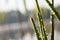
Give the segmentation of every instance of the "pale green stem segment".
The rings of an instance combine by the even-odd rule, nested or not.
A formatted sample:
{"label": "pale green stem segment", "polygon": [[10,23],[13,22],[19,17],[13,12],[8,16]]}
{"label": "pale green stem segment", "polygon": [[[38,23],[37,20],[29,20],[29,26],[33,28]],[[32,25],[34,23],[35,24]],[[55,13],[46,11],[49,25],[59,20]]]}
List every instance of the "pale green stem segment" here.
{"label": "pale green stem segment", "polygon": [[31,19],[30,19],[33,26],[34,30],[36,34],[37,40],[41,40],[41,38],[36,26],[34,21],[32,17]]}
{"label": "pale green stem segment", "polygon": [[55,14],[59,20],[60,22],[60,16],[58,12],[57,12],[53,6],[54,3],[51,4],[49,1],[50,0],[46,0],[46,1],[52,10]]}

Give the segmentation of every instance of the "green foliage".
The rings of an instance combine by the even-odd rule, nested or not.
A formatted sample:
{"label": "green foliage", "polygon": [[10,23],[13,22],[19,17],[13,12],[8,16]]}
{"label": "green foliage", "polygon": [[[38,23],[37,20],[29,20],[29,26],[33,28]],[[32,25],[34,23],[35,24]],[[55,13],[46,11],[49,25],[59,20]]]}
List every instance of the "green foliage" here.
{"label": "green foliage", "polygon": [[[38,4],[38,1],[37,0],[35,0],[36,1],[37,9],[38,9],[37,17],[38,16],[38,22],[39,22],[40,32],[41,32],[41,34],[38,31],[34,21],[33,18],[31,18],[31,22],[32,22],[33,26],[35,32],[38,40],[49,40],[47,39],[47,36],[45,31],[45,28],[44,28],[44,22],[43,22],[42,14],[41,14],[42,13],[41,11]],[[47,2],[51,9],[51,13],[50,13],[50,23],[51,23],[52,30],[51,30],[51,40],[54,40],[54,15],[56,15],[58,19],[60,20],[60,16],[59,13],[55,10],[55,8],[54,8],[54,0],[52,0],[52,3],[51,4],[49,0],[46,0],[46,2]],[[40,35],[42,35],[41,37]],[[40,37],[39,36],[40,36]]]}

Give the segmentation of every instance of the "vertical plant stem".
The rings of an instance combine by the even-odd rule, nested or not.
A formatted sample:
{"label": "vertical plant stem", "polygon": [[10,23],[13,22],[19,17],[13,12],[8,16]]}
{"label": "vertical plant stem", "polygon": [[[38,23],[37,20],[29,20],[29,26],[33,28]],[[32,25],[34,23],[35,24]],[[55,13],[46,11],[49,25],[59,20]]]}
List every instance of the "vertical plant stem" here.
{"label": "vertical plant stem", "polygon": [[[51,36],[51,40],[54,40],[54,12],[51,10],[52,11],[51,16],[51,22],[52,24],[51,23],[52,27]],[[52,0],[52,5],[54,8],[54,0]]]}
{"label": "vertical plant stem", "polygon": [[31,20],[34,30],[36,34],[37,40],[41,40],[40,35],[37,29],[34,21],[32,17]]}
{"label": "vertical plant stem", "polygon": [[38,13],[38,18],[40,26],[40,28],[42,36],[42,40],[47,40],[47,37],[45,32],[44,25],[42,18],[43,17],[39,14],[41,13]]}
{"label": "vertical plant stem", "polygon": [[44,27],[43,19],[41,13],[41,11],[39,7],[38,2],[39,1],[35,0],[36,2],[37,7],[38,11],[38,18],[40,26],[40,28],[42,36],[42,40],[47,40],[47,38]]}
{"label": "vertical plant stem", "polygon": [[41,11],[38,3],[38,0],[35,0],[36,2],[37,7],[38,11],[38,13],[39,11],[41,15]]}
{"label": "vertical plant stem", "polygon": [[54,15],[52,14],[50,14],[50,22],[52,27],[51,28],[51,40],[54,40]]}
{"label": "vertical plant stem", "polygon": [[53,17],[51,18],[52,26],[51,36],[51,40],[54,40],[54,15],[50,15]]}
{"label": "vertical plant stem", "polygon": [[26,5],[26,0],[24,0],[24,5],[26,13],[26,16],[28,16],[28,11]]}

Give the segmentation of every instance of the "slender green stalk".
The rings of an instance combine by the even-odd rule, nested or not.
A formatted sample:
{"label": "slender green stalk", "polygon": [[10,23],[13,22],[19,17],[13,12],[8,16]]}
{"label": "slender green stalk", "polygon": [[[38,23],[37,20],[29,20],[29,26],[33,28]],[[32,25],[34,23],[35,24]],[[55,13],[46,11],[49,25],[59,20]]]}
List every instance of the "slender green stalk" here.
{"label": "slender green stalk", "polygon": [[31,20],[31,21],[35,32],[37,37],[37,40],[41,40],[40,34],[39,33],[37,29],[34,21],[32,17]]}
{"label": "slender green stalk", "polygon": [[52,10],[54,13],[55,11],[55,14],[59,20],[60,22],[60,15],[59,14],[55,9],[51,3],[47,0],[46,1]]}
{"label": "slender green stalk", "polygon": [[54,40],[54,15],[51,14],[51,23],[52,27],[51,36],[51,40]]}
{"label": "slender green stalk", "polygon": [[42,40],[47,40],[47,38],[44,27],[43,19],[41,13],[41,11],[39,7],[38,2],[39,1],[35,0],[36,2],[37,7],[38,11],[38,18],[40,26],[40,28],[42,36]]}
{"label": "slender green stalk", "polygon": [[26,5],[26,0],[24,0],[24,5],[26,13],[26,16],[28,16],[28,11]]}
{"label": "slender green stalk", "polygon": [[41,13],[38,13],[38,19],[40,24],[40,28],[42,36],[42,40],[47,40],[47,37],[45,32],[44,25],[42,18],[43,17],[39,14]]}
{"label": "slender green stalk", "polygon": [[[51,30],[51,40],[54,40],[54,15],[52,13],[54,12],[51,12],[50,17],[50,22],[52,27]],[[51,9],[51,11],[52,11],[52,10]]]}
{"label": "slender green stalk", "polygon": [[[52,12],[50,16],[51,16],[51,20],[52,24],[51,23],[52,27],[51,36],[51,40],[54,40],[54,14],[52,13],[54,13],[51,9]],[[52,0],[52,5],[54,8],[54,0]]]}
{"label": "slender green stalk", "polygon": [[40,8],[38,4],[38,0],[35,0],[36,2],[37,7],[38,11],[38,13],[39,11],[41,15],[41,11]]}
{"label": "slender green stalk", "polygon": [[[38,11],[38,16],[37,14],[40,27],[40,30],[41,34],[39,34],[38,30],[37,29],[34,21],[32,17],[31,20],[31,21],[35,32],[38,40],[47,40],[47,37],[45,32],[43,19],[42,16],[41,11],[39,7],[38,2],[39,1],[35,0],[36,2],[37,7]],[[51,9],[50,18],[50,22],[52,27],[51,34],[51,40],[54,40],[54,13],[56,15],[59,20],[60,20],[60,16],[56,10],[55,11],[54,4],[54,0],[52,0],[52,3],[49,2],[51,1],[46,0],[46,2],[47,2]],[[42,36],[39,35],[41,35],[42,33]]]}

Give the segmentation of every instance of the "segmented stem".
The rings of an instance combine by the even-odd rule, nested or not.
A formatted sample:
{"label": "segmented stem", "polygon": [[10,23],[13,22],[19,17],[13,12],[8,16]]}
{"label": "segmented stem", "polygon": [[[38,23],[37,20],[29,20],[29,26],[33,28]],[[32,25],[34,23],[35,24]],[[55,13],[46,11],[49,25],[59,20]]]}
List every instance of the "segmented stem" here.
{"label": "segmented stem", "polygon": [[[50,14],[51,18],[51,22],[52,24],[51,23],[52,27],[51,36],[51,40],[54,40],[54,13],[51,9],[51,16]],[[54,0],[52,0],[52,5],[54,8]]]}
{"label": "segmented stem", "polygon": [[55,4],[54,3],[54,2],[51,4],[48,0],[46,0],[47,3],[55,14],[59,20],[60,22],[60,15],[59,14],[53,6],[52,4]]}
{"label": "segmented stem", "polygon": [[42,36],[42,40],[47,40],[47,38],[44,27],[43,18],[42,17],[40,8],[38,4],[38,0],[36,0],[36,3],[38,11],[38,19],[40,26],[40,28]]}
{"label": "segmented stem", "polygon": [[37,40],[41,40],[40,34],[39,33],[37,29],[34,21],[32,17],[31,20],[31,21],[35,32],[37,37]]}

